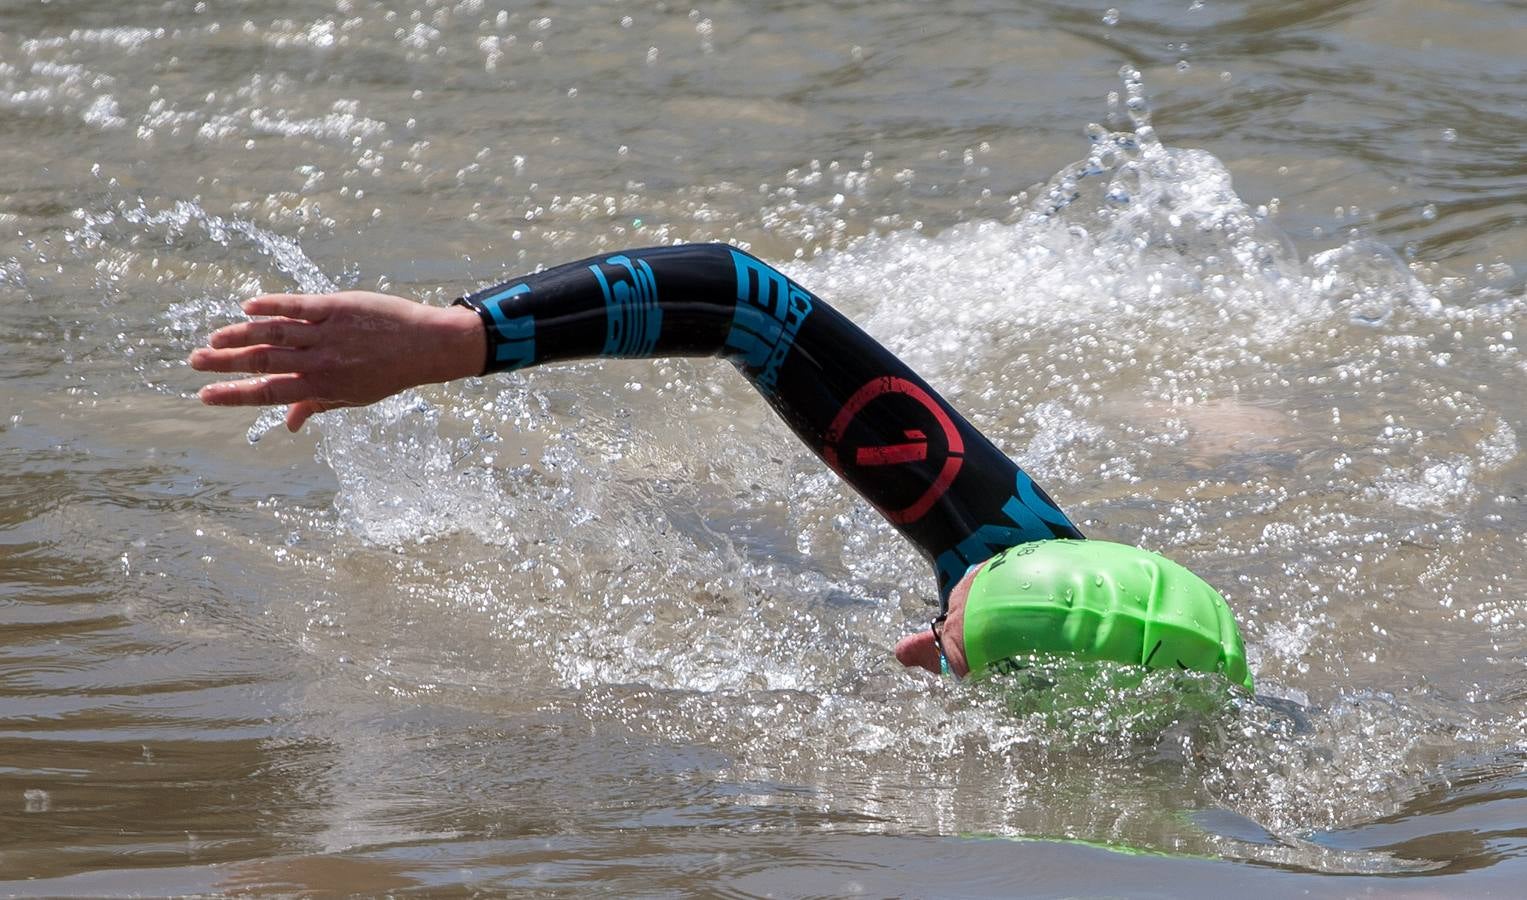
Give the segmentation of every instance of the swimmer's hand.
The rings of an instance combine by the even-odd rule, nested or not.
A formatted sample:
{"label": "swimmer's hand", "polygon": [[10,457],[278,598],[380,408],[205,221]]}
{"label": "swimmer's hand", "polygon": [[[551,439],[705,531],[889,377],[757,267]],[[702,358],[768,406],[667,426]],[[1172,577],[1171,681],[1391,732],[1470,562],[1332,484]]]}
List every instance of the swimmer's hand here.
{"label": "swimmer's hand", "polygon": [[198,371],[256,373],[261,377],[209,384],[197,394],[204,404],[221,406],[288,405],[286,427],[295,433],[312,414],[335,408],[370,404],[415,386],[479,374],[486,351],[486,337],[477,313],[462,307],[436,308],[397,297],[358,290],[328,294],[271,294],[245,301],[243,311],[250,316],[269,317],[222,327],[210,335],[207,346],[194,350],[187,361]]}

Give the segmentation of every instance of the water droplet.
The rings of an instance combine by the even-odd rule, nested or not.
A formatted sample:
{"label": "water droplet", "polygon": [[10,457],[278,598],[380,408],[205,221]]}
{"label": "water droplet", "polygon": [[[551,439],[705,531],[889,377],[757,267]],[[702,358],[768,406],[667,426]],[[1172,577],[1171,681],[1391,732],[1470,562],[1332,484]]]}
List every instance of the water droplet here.
{"label": "water droplet", "polygon": [[1103,24],[1110,26],[1114,26],[1118,24],[1120,20],[1120,11],[1116,8],[1108,8],[1105,12],[1101,20]]}
{"label": "water droplet", "polygon": [[1441,134],[1442,140],[1445,142],[1451,143],[1456,141],[1458,136],[1456,130],[1452,128],[1443,128]]}
{"label": "water droplet", "polygon": [[1180,73],[1186,73],[1191,67],[1189,62],[1185,60],[1179,60],[1176,66],[1177,71]]}
{"label": "water droplet", "polygon": [[261,412],[246,434],[247,441],[251,444],[255,444],[271,431],[285,422],[285,409],[280,407],[272,407]]}
{"label": "water droplet", "polygon": [[1435,204],[1427,204],[1421,211],[1422,218],[1427,221],[1432,221],[1436,219],[1438,215],[1438,210]]}

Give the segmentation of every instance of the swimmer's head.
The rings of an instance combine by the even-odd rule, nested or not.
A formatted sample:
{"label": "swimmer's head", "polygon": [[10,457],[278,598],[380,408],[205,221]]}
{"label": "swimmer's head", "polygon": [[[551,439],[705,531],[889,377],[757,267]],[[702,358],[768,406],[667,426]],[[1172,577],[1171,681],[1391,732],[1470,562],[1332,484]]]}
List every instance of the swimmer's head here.
{"label": "swimmer's head", "polygon": [[1018,664],[1034,654],[1056,654],[1163,668],[1172,667],[1223,674],[1232,681],[1252,688],[1242,640],[1227,604],[1213,588],[1185,568],[1158,555],[1129,546],[1094,540],[1054,540],[1022,544],[1001,552],[967,574],[951,593],[946,615],[933,628],[905,637],[894,650],[901,663],[940,672],[942,658],[958,677]]}

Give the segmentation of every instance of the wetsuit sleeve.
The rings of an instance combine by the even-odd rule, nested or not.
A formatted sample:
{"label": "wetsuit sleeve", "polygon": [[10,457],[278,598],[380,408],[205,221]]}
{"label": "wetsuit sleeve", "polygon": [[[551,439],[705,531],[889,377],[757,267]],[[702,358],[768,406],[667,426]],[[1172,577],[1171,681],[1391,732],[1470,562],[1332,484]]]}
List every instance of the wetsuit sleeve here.
{"label": "wetsuit sleeve", "polygon": [[825,302],[751,255],[724,244],[695,244],[628,251],[571,263],[491,287],[456,301],[478,312],[489,336],[483,373],[513,370],[555,361],[595,357],[723,356],[734,364],[808,446],[920,549],[935,569],[943,601],[967,569],[1007,547],[1028,541],[1082,535],[1048,495],[901,361]]}

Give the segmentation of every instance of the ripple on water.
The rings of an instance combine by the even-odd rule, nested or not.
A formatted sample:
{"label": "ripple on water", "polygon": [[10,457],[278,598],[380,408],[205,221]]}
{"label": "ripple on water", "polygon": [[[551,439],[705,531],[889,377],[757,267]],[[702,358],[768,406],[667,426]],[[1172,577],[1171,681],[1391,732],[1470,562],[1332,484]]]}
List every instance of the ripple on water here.
{"label": "ripple on water", "polygon": [[[163,365],[236,311],[233,300],[278,284],[316,292],[357,281],[314,260],[312,235],[332,234],[305,195],[342,181],[347,201],[384,170],[509,232],[528,265],[565,247],[728,234],[739,217],[775,234],[788,269],[922,369],[1099,533],[1165,549],[1215,577],[1243,617],[1264,691],[1297,702],[1281,710],[1195,677],[1057,669],[1019,692],[952,685],[890,669],[887,643],[927,618],[927,574],[894,534],[783,433],[739,380],[706,361],[570,367],[436,389],[322,419],[317,457],[334,475],[333,489],[256,490],[249,542],[220,570],[267,625],[252,632],[295,649],[323,672],[292,704],[332,746],[294,762],[298,786],[331,804],[304,824],[326,850],[455,834],[435,795],[449,781],[465,817],[498,828],[488,809],[524,806],[528,834],[673,825],[1085,836],[1325,871],[1398,873],[1439,864],[1398,819],[1429,795],[1449,759],[1519,743],[1520,706],[1509,697],[1443,701],[1424,693],[1425,682],[1489,681],[1484,629],[1509,653],[1523,622],[1512,591],[1458,548],[1510,565],[1521,511],[1504,503],[1522,476],[1514,395],[1525,371],[1509,332],[1523,299],[1447,284],[1360,236],[1303,259],[1267,211],[1246,203],[1213,153],[1170,146],[1155,131],[1139,71],[1123,71],[1127,132],[1091,127],[1086,155],[993,213],[935,230],[869,202],[920,177],[863,163],[803,162],[763,187],[732,185],[537,195],[512,181],[528,167],[520,153],[381,145],[412,129],[375,104],[337,97],[281,108],[295,81],[252,76],[227,99],[149,111],[78,63],[39,59],[31,72],[0,63],[10,108],[61,103],[92,128],[178,130],[209,152],[263,138],[303,148],[291,184],[218,215],[194,201],[105,201],[80,213],[68,258],[105,311],[62,342],[79,350],[132,351],[133,374],[164,395],[184,389]],[[133,739],[270,736],[236,661],[213,661],[193,638],[195,614],[132,661],[92,667],[133,644],[37,666],[30,704],[66,693]],[[273,51],[320,52],[352,38],[328,20],[274,25],[261,38]],[[111,29],[29,41],[32,54],[103,42],[130,52],[166,35]],[[414,21],[381,34],[414,62],[431,61],[454,32]],[[130,563],[196,585],[192,564],[140,547]],[[135,280],[174,296],[142,326],[142,306],[118,306]],[[1413,645],[1468,626],[1476,637],[1412,663]],[[498,36],[472,53],[505,66],[526,47]],[[27,291],[32,261],[0,264],[0,287]],[[798,108],[756,101],[748,113],[787,129]],[[40,616],[89,632],[93,621],[62,605]],[[1512,776],[1495,774],[1478,807],[1508,800]],[[140,587],[132,615],[181,603]],[[293,467],[290,442],[266,441],[254,452]],[[512,198],[482,206],[494,178],[511,178]],[[457,717],[494,722],[465,745]],[[251,772],[283,764],[250,745]],[[1486,392],[1472,386],[1496,362],[1504,373]],[[880,213],[873,227],[852,219],[858,204]],[[90,743],[64,722],[55,741]],[[184,674],[233,669],[227,682]],[[1185,831],[1182,810],[1205,813]]]}
{"label": "ripple on water", "polygon": [[[447,391],[440,406],[413,396],[325,418],[321,458],[338,476],[340,523],[376,551],[383,582],[401,582],[401,592],[474,608],[507,634],[529,626],[526,589],[560,593],[573,583],[586,602],[577,612],[538,609],[542,624],[564,621],[564,630],[521,635],[553,658],[567,685],[590,695],[567,701],[594,720],[610,714],[665,741],[725,745],[739,770],[823,786],[887,765],[912,777],[977,754],[1002,763],[981,777],[1024,784],[1030,796],[1009,819],[958,806],[948,813],[973,826],[1002,832],[1078,786],[1060,774],[1096,752],[1146,772],[1174,759],[1180,773],[1166,782],[1242,811],[1282,836],[1379,815],[1420,784],[1433,760],[1423,749],[1434,729],[1395,700],[1357,692],[1305,713],[1315,727],[1298,733],[1249,704],[1187,703],[1181,682],[1120,685],[1092,674],[1061,679],[1078,693],[1043,690],[1044,712],[915,685],[884,694],[851,673],[876,668],[895,616],[876,603],[824,609],[822,593],[862,591],[843,568],[783,570],[767,544],[751,550],[703,491],[683,494],[722,539],[703,548],[656,495],[658,534],[633,541],[623,484],[659,478],[694,480],[690,467],[649,452],[684,429],[685,415],[662,411],[638,424],[622,417],[643,395],[557,390],[567,377],[533,374],[504,384]],[[907,231],[867,237],[792,270],[802,281],[851,308],[878,298],[866,321],[877,334],[946,381],[956,396],[1008,402],[985,420],[1046,478],[1086,483],[1102,448],[1117,479],[1150,465],[1150,441],[1130,451],[1082,394],[1040,399],[1057,382],[1104,393],[1139,381],[1189,437],[1224,415],[1226,387],[1266,393],[1312,333],[1392,328],[1397,309],[1412,311],[1406,325],[1446,313],[1395,256],[1360,241],[1302,263],[1279,232],[1237,198],[1223,167],[1207,153],[1166,148],[1153,136],[1144,103],[1132,103],[1135,133],[1094,132],[1093,154],[1032,192],[1034,206],[1012,223],[972,223],[931,237]],[[858,551],[909,584],[921,577],[892,538],[826,478],[791,479],[803,452],[765,426],[756,434],[769,478],[745,478],[750,508],[782,503],[806,529],[802,546],[842,544],[841,530],[879,534]],[[1476,457],[1499,469],[1517,455],[1511,426],[1501,420],[1470,457],[1395,473],[1373,499],[1379,506],[1445,503],[1471,501]],[[129,224],[177,235],[198,227],[218,243],[249,241],[306,290],[332,286],[294,242],[183,203],[168,211],[128,210]],[[1265,620],[1248,613],[1255,653],[1303,664],[1332,624],[1326,609],[1269,600]],[[455,571],[394,566],[385,550],[463,532],[497,545],[511,533],[512,565],[480,563]],[[709,479],[735,490],[746,467],[725,466],[737,436],[700,434],[683,457],[715,460]],[[681,406],[715,402],[705,382],[719,375],[686,366],[687,380],[665,382],[657,401]],[[1007,367],[1032,368],[1041,350],[1070,342],[1097,352],[1048,354],[1048,380],[1011,378]],[[1225,348],[1170,338],[1228,327],[1251,337]],[[1284,548],[1306,541],[1293,522],[1271,522],[1262,534]],[[825,619],[853,637],[845,654],[817,636]],[[525,427],[564,431],[563,442],[525,441],[511,430]],[[1215,504],[1189,501],[1182,515],[1202,523]],[[893,609],[918,602],[903,588],[888,598]],[[1083,826],[1060,815],[1049,824],[1059,834]],[[103,240],[96,219],[86,218],[87,243]],[[661,688],[622,697],[626,683]],[[969,296],[974,283],[992,284],[987,295]],[[1108,339],[1087,341],[1104,320]],[[1208,453],[1235,454],[1235,442]]]}

